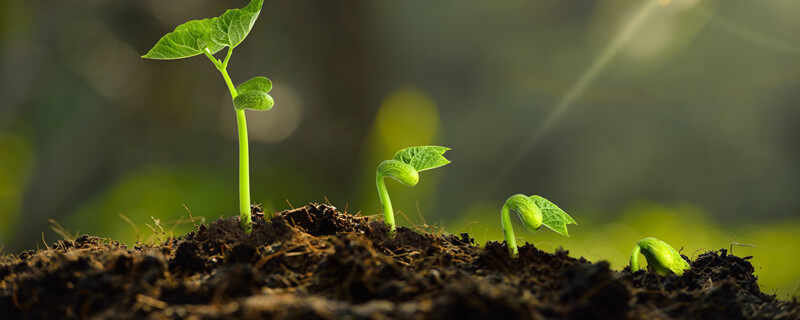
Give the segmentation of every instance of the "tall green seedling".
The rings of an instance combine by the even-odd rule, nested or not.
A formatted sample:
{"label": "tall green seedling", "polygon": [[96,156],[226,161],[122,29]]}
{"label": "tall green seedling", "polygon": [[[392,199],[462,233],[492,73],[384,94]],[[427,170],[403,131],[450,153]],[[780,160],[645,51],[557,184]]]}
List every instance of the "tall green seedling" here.
{"label": "tall green seedling", "polygon": [[548,200],[540,196],[536,195],[528,197],[522,194],[516,194],[507,199],[501,210],[501,222],[510,256],[515,259],[518,255],[518,248],[510,217],[510,210],[516,211],[527,230],[534,232],[540,229],[542,225],[564,236],[569,236],[567,228],[568,224],[576,224],[575,220],[560,208]]}
{"label": "tall green seedling", "polygon": [[394,155],[393,159],[384,161],[377,167],[376,174],[376,184],[380,200],[383,206],[384,221],[390,228],[390,236],[395,236],[396,228],[394,213],[385,183],[385,178],[390,177],[407,186],[415,186],[419,180],[419,172],[443,166],[451,162],[442,155],[451,148],[436,146],[418,146],[403,149],[399,151]]}
{"label": "tall green seedling", "polygon": [[[163,36],[157,43],[143,58],[162,60],[182,59],[204,54],[221,74],[230,92],[237,120],[239,141],[239,210],[241,227],[249,234],[252,230],[249,181],[249,159],[247,129],[245,114],[246,109],[259,111],[270,110],[274,104],[273,98],[268,94],[272,87],[271,81],[265,77],[255,77],[235,87],[227,70],[233,51],[248,35],[261,11],[263,0],[252,0],[246,7],[239,9],[230,9],[218,17],[190,21],[176,27],[174,31]],[[214,55],[227,47],[227,51],[223,60],[217,59]]]}

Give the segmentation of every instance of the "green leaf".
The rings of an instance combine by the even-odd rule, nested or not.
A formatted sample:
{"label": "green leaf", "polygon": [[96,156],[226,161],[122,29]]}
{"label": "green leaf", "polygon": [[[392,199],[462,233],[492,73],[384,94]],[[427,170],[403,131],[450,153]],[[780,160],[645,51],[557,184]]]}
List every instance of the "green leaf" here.
{"label": "green leaf", "polygon": [[266,93],[270,91],[272,87],[272,82],[268,78],[264,77],[255,77],[243,83],[236,88],[237,92],[240,94],[248,92],[256,91],[260,91]]}
{"label": "green leaf", "polygon": [[274,105],[274,101],[272,97],[265,92],[261,91],[250,91],[237,95],[233,102],[236,110],[240,110],[249,109],[257,111],[263,111],[271,109]]}
{"label": "green leaf", "polygon": [[252,0],[245,8],[239,9],[229,9],[219,17],[215,18],[215,22],[213,30],[211,34],[214,41],[222,45],[231,47],[232,48],[238,46],[250,32],[261,10],[263,4],[263,0]]}
{"label": "green leaf", "polygon": [[394,159],[408,164],[418,171],[421,171],[435,168],[451,163],[443,155],[446,151],[450,150],[450,148],[438,146],[418,146],[416,147],[411,147],[400,150],[395,154]]}
{"label": "green leaf", "polygon": [[202,54],[207,48],[211,54],[217,53],[225,47],[213,41],[210,37],[213,23],[213,19],[204,19],[202,20],[193,20],[185,23],[179,26],[172,32],[162,37],[157,43],[143,58],[154,59],[178,59],[190,57]]}
{"label": "green leaf", "polygon": [[568,232],[567,225],[572,224],[577,224],[573,218],[571,217],[564,211],[548,200],[538,195],[535,195],[530,197],[533,202],[542,210],[542,224],[556,232],[565,236],[569,236]]}
{"label": "green leaf", "polygon": [[255,77],[243,83],[236,88],[238,94],[234,101],[234,107],[238,110],[249,109],[259,111],[269,110],[274,106],[274,100],[268,93],[272,87],[271,81],[265,77]]}
{"label": "green leaf", "polygon": [[213,55],[227,46],[233,48],[240,44],[249,33],[261,11],[263,0],[252,0],[245,8],[228,10],[219,17],[207,19],[189,21],[179,26],[172,32],[162,37],[152,49],[142,57],[150,59],[181,59],[203,54],[206,49]]}

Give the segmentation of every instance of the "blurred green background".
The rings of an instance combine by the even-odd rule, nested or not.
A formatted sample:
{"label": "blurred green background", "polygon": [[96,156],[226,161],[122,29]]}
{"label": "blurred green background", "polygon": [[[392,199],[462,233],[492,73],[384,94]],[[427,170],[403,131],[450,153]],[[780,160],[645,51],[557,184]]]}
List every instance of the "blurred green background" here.
{"label": "blurred green background", "polygon": [[[515,193],[540,194],[560,205],[579,221],[568,239],[546,231],[530,234],[517,227],[519,237],[549,251],[563,245],[574,256],[610,260],[615,268],[622,268],[635,241],[647,236],[661,238],[691,256],[737,242],[757,247],[732,247],[736,255],[751,255],[764,290],[785,297],[800,294],[800,4],[794,0],[744,1],[672,0],[456,1],[267,1],[252,33],[235,54],[229,70],[236,83],[261,74],[273,79],[276,107],[268,112],[249,112],[253,200],[274,211],[326,200],[342,209],[367,215],[380,213],[373,177],[376,165],[404,146],[431,144],[451,146],[452,166],[423,173],[418,187],[388,184],[402,226],[426,222],[452,233],[469,231],[480,242],[502,239],[498,211],[507,197]],[[50,217],[69,231],[110,237],[128,242],[153,240],[154,217],[167,233],[180,234],[193,228],[188,216],[208,220],[236,215],[236,122],[226,87],[212,65],[202,57],[171,62],[147,61],[139,58],[164,34],[186,20],[219,15],[224,9],[245,6],[246,0],[128,0],[122,1],[2,0],[0,4],[0,241],[4,254],[35,248],[60,238],[47,223]]]}

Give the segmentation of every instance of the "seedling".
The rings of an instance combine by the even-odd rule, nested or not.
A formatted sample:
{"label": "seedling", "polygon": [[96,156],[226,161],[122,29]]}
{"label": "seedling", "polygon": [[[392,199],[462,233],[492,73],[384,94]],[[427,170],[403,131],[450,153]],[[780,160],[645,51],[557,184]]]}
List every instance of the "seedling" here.
{"label": "seedling", "polygon": [[528,231],[534,232],[540,229],[543,225],[564,236],[569,236],[567,226],[570,224],[577,224],[573,218],[557,206],[548,200],[540,196],[536,195],[528,197],[522,194],[517,194],[508,198],[501,210],[501,222],[510,256],[515,259],[518,255],[518,249],[515,236],[510,218],[509,211],[513,210],[517,212],[520,219]]}
{"label": "seedling", "polygon": [[[252,28],[261,11],[263,0],[252,0],[247,6],[241,9],[230,9],[218,17],[190,21],[178,26],[174,31],[163,36],[151,50],[141,58],[164,60],[182,59],[202,54],[209,58],[216,68],[221,74],[230,92],[237,120],[239,141],[239,208],[241,227],[249,234],[252,230],[252,224],[250,212],[249,163],[248,140],[245,113],[246,109],[261,111],[272,109],[275,100],[268,94],[272,87],[271,81],[265,77],[255,77],[235,87],[227,71],[228,64],[232,55],[234,48],[241,44]],[[227,47],[226,57],[221,61],[213,56]]]}
{"label": "seedling", "polygon": [[390,177],[407,186],[415,186],[419,180],[419,172],[443,166],[451,162],[442,155],[451,148],[436,146],[419,146],[406,148],[399,151],[394,155],[393,159],[384,161],[377,167],[376,174],[376,183],[380,200],[383,206],[384,221],[390,228],[390,236],[394,237],[396,227],[392,205],[386,187],[384,177]]}
{"label": "seedling", "polygon": [[640,270],[638,259],[640,253],[645,257],[647,262],[655,271],[658,275],[665,275],[670,271],[678,275],[682,275],[684,271],[691,268],[690,266],[672,246],[662,241],[652,237],[648,237],[639,241],[633,249],[630,258],[630,271],[633,272]]}

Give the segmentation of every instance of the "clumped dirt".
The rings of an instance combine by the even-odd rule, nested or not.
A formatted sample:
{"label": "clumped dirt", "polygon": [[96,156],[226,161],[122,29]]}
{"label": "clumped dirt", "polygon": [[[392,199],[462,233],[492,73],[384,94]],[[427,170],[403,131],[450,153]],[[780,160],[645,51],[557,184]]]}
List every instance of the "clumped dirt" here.
{"label": "clumped dirt", "polygon": [[314,319],[486,319],[684,319],[800,319],[800,301],[782,301],[760,291],[748,259],[730,255],[724,249],[700,254],[683,276],[610,270],[607,261],[594,262],[570,257],[567,251],[544,252],[529,244],[520,248],[520,258],[511,260],[503,243],[491,242],[479,248],[468,235],[440,235],[399,228],[396,238],[390,239],[383,221],[342,213],[327,205],[313,205],[279,213],[269,222],[256,210],[252,235],[245,235],[238,227],[238,218],[223,219],[197,227],[196,231],[158,245],[129,247],[111,240],[87,236],[55,243],[45,250],[27,252],[0,260],[0,316],[10,319],[90,318],[105,319],[209,319],[232,318]]}

